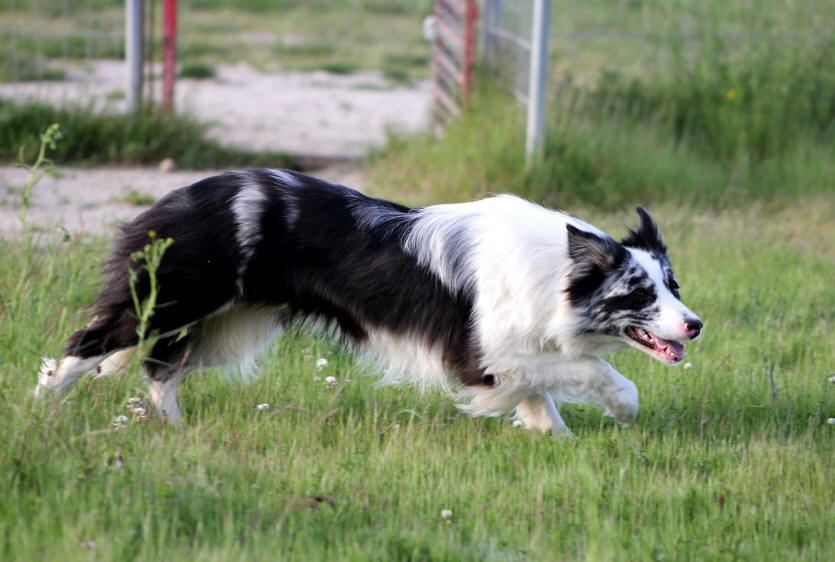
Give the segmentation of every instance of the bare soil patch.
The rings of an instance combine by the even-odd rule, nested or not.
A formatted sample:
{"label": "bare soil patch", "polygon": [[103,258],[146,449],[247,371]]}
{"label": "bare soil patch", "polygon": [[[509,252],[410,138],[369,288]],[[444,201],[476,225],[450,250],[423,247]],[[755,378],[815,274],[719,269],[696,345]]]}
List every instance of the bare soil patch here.
{"label": "bare soil patch", "polygon": [[[410,135],[427,127],[431,101],[430,83],[424,81],[409,85],[395,85],[376,71],[361,71],[345,75],[320,71],[261,73],[244,63],[218,66],[215,80],[178,80],[176,95],[178,111],[185,111],[212,125],[209,134],[223,143],[252,150],[282,151],[299,155],[358,159],[384,144],[389,129]],[[116,223],[130,219],[147,206],[148,201],[158,198],[171,189],[186,185],[217,171],[178,171],[165,172],[155,167],[126,168],[108,167],[85,169],[63,167],[55,177],[45,177],[34,191],[28,221],[42,229],[62,225],[72,233],[111,231]],[[70,71],[68,81],[0,84],[0,96],[19,100],[32,99],[58,104],[87,104],[116,111],[124,110],[125,69],[121,62],[101,61]],[[18,213],[26,171],[10,166],[0,166],[0,236],[17,236],[21,230]],[[365,183],[360,165],[343,164],[315,172],[316,176],[362,189]]]}

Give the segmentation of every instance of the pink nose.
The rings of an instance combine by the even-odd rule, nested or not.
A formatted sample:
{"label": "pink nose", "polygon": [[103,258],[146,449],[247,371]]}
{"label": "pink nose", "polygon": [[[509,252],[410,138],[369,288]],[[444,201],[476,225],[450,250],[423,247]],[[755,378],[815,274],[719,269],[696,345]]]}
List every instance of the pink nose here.
{"label": "pink nose", "polygon": [[700,335],[703,325],[701,321],[697,318],[688,318],[683,324],[684,329],[685,331],[691,339],[694,339]]}

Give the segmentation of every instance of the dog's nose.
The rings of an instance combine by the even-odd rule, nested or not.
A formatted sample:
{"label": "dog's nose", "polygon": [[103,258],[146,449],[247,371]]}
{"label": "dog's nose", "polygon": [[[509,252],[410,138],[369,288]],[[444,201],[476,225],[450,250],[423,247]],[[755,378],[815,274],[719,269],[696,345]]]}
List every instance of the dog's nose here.
{"label": "dog's nose", "polygon": [[690,338],[694,339],[700,335],[701,330],[703,326],[702,322],[697,318],[690,318],[685,321],[685,328]]}

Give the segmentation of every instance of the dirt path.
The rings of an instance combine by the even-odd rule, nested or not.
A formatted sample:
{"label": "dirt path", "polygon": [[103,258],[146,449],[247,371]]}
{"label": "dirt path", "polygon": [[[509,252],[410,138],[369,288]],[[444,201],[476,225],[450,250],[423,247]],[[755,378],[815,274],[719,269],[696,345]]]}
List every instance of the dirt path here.
{"label": "dirt path", "polygon": [[[431,93],[428,81],[406,86],[392,84],[378,72],[363,71],[345,75],[316,72],[259,73],[245,64],[218,66],[216,80],[180,80],[177,86],[177,107],[213,125],[209,133],[223,143],[255,150],[268,150],[310,155],[362,157],[372,148],[382,146],[390,128],[410,135],[426,127],[430,116]],[[133,218],[152,200],[157,199],[171,189],[183,186],[209,175],[214,171],[161,171],[158,167],[78,169],[63,167],[57,177],[47,177],[36,187],[29,212],[29,223],[40,228],[53,228],[60,224],[71,232],[108,233],[117,222]],[[121,110],[125,101],[115,94],[124,88],[124,66],[118,62],[100,61],[72,71],[68,81],[34,83],[0,84],[0,96],[17,99],[32,98],[53,103],[82,103]],[[9,166],[0,166],[0,235],[7,238],[19,235],[21,227],[18,217],[25,171]],[[314,172],[316,176],[361,189],[366,185],[360,166],[339,165]]]}
{"label": "dirt path", "polygon": [[[370,149],[383,144],[390,129],[410,134],[426,127],[430,116],[431,86],[427,80],[410,85],[398,85],[384,78],[379,71],[360,71],[342,75],[320,71],[266,73],[258,72],[245,63],[217,66],[217,78],[204,80],[180,79],[176,87],[176,108],[212,125],[210,135],[223,143],[250,149],[361,157]],[[81,104],[121,111],[125,108],[124,92],[125,76],[124,64],[117,61],[94,61],[85,67],[71,69],[67,81],[11,83],[0,84],[0,97],[15,99],[33,99],[56,104]]]}
{"label": "dirt path", "polygon": [[[150,202],[159,198],[170,190],[187,185],[212,174],[217,171],[178,171],[164,172],[157,168],[123,168],[109,167],[81,169],[63,167],[55,177],[45,176],[33,191],[26,222],[39,230],[50,232],[68,230],[71,234],[92,233],[111,234],[119,222],[129,220],[148,207]],[[22,233],[22,225],[19,218],[22,187],[27,175],[24,169],[8,166],[0,166],[0,237],[15,238]],[[313,174],[324,179],[362,189],[366,186],[362,170],[358,165],[344,164],[318,170]]]}

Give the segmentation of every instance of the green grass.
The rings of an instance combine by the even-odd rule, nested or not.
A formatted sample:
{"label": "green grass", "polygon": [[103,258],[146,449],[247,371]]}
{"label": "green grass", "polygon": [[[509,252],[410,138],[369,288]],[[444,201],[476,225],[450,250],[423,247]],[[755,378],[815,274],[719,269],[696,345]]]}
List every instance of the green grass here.
{"label": "green grass", "polygon": [[[5,536],[0,557],[7,560],[59,558],[207,560],[272,559],[435,560],[580,559],[603,560],[794,560],[826,559],[835,547],[830,508],[835,500],[835,429],[825,421],[835,414],[835,388],[826,379],[835,373],[835,353],[830,336],[835,326],[835,254],[830,242],[835,234],[835,205],[830,197],[805,197],[776,212],[757,205],[715,213],[661,203],[652,208],[666,235],[686,303],[706,321],[705,337],[689,346],[690,370],[666,367],[633,350],[612,355],[615,366],[639,386],[642,408],[635,426],[621,429],[592,407],[565,406],[562,414],[579,439],[567,442],[519,431],[504,419],[467,420],[447,398],[403,388],[379,388],[334,344],[303,333],[282,337],[263,360],[262,375],[251,383],[229,382],[217,371],[189,377],[180,394],[187,422],[180,429],[133,421],[123,431],[108,431],[129,397],[146,392],[136,372],[99,381],[80,382],[61,405],[35,404],[29,397],[41,355],[57,355],[66,336],[87,321],[84,311],[96,288],[97,264],[108,244],[103,240],[39,243],[30,270],[17,242],[5,241],[0,256],[0,433],[0,477],[8,500],[0,503],[0,526]],[[587,210],[584,216],[616,235],[636,220],[632,213]],[[350,379],[332,390],[313,377]],[[441,509],[453,510],[452,523],[441,520]],[[330,359],[323,371],[314,366],[319,356]],[[256,404],[273,404],[272,411],[257,411]],[[96,541],[90,553],[81,544]]]}
{"label": "green grass", "polygon": [[[458,201],[509,190],[578,213],[615,235],[634,223],[633,204],[649,206],[665,232],[685,302],[705,320],[705,336],[688,347],[691,370],[668,368],[635,351],[618,352],[610,360],[640,388],[642,409],[634,427],[620,428],[591,406],[565,406],[562,414],[579,439],[567,442],[518,431],[505,419],[466,419],[446,397],[405,388],[380,388],[334,343],[307,333],[285,335],[266,354],[259,377],[248,385],[213,371],[191,376],[182,387],[185,426],[167,429],[154,419],[111,432],[129,397],[146,392],[138,373],[79,383],[61,405],[35,404],[30,397],[41,355],[56,356],[69,333],[85,324],[107,240],[41,235],[29,260],[20,241],[0,241],[0,477],[7,500],[0,503],[0,558],[223,560],[258,559],[441,560],[825,560],[835,548],[831,519],[835,492],[835,428],[825,422],[835,415],[835,349],[830,342],[835,323],[835,230],[833,113],[832,6],[818,2],[729,3],[602,0],[554,3],[553,32],[617,30],[657,35],[649,40],[554,38],[547,134],[543,158],[526,171],[522,151],[524,129],[518,105],[493,92],[479,91],[469,115],[448,127],[443,138],[395,139],[368,164],[375,192],[411,203]],[[182,60],[214,65],[244,59],[263,69],[377,68],[397,82],[425,75],[426,48],[419,27],[427,2],[323,1],[297,3],[248,0],[235,7],[217,0],[190,0],[181,28]],[[245,154],[205,141],[205,127],[186,118],[128,117],[7,104],[0,106],[0,158],[13,160],[21,143],[30,148],[40,126],[57,121],[65,134],[56,161],[154,163],[171,156],[179,166],[287,165],[278,156]],[[117,21],[124,9],[113,1],[101,21]],[[329,390],[320,379],[330,375],[351,381]],[[321,372],[314,365],[320,356],[330,360]],[[442,509],[453,510],[451,524],[441,519]]]}
{"label": "green grass", "polygon": [[705,154],[703,144],[687,139],[676,140],[668,127],[652,119],[640,123],[624,115],[609,115],[585,108],[584,100],[575,98],[556,100],[550,105],[542,157],[527,170],[524,155],[524,115],[515,102],[500,94],[480,92],[474,99],[471,112],[462,119],[449,124],[441,138],[431,135],[407,139],[392,136],[388,145],[375,155],[370,166],[373,182],[386,195],[416,204],[442,200],[461,201],[499,192],[514,192],[557,207],[593,206],[610,210],[659,200],[719,208],[758,201],[783,204],[797,195],[831,193],[831,179],[835,174],[835,143],[820,143],[813,137],[800,137],[793,146],[759,158],[744,152],[730,158]]}
{"label": "green grass", "polygon": [[199,62],[189,62],[181,66],[179,73],[179,78],[206,79],[215,78],[216,74],[216,70],[213,66]]}
{"label": "green grass", "polygon": [[[262,70],[304,70],[357,68],[382,70],[397,80],[428,77],[428,64],[419,60],[429,52],[421,30],[422,18],[432,12],[429,0],[319,0],[300,2],[265,0],[249,0],[233,3],[217,0],[189,0],[179,3],[181,16],[178,21],[178,57],[181,65],[236,63],[243,60]],[[12,44],[9,40],[0,44],[0,80],[33,79],[34,60],[67,59],[71,62],[99,58],[120,58],[124,56],[123,42],[117,37],[64,37],[60,34],[68,29],[119,33],[123,31],[124,4],[110,0],[97,0],[92,4],[68,4],[52,0],[16,2],[14,6],[0,6],[0,26],[11,29],[39,30],[46,33],[40,37],[22,35],[16,38],[15,47],[20,60],[15,67]],[[160,32],[156,30],[153,49],[158,59],[161,49]],[[394,63],[389,59],[393,44],[402,60]],[[158,27],[161,15],[158,9],[155,15]]]}
{"label": "green grass", "polygon": [[127,204],[134,206],[150,206],[156,201],[156,197],[152,195],[138,191],[135,189],[129,189],[122,198],[122,201]]}
{"label": "green grass", "polygon": [[0,161],[16,161],[22,146],[26,160],[30,160],[38,146],[39,124],[59,123],[65,139],[51,157],[57,162],[71,162],[77,164],[157,164],[165,158],[172,158],[179,168],[258,167],[298,167],[291,156],[281,153],[260,153],[224,146],[206,136],[208,125],[182,114],[171,115],[155,111],[143,111],[136,114],[124,114],[82,107],[55,107],[33,102],[15,103],[0,99]]}
{"label": "green grass", "polygon": [[695,1],[661,2],[654,0],[631,2],[555,2],[553,36],[543,157],[527,169],[523,155],[525,118],[517,103],[495,92],[493,75],[480,74],[475,81],[485,87],[476,95],[470,114],[447,127],[441,139],[428,135],[416,140],[393,138],[373,166],[374,182],[387,193],[415,202],[470,199],[487,193],[510,191],[556,206],[590,205],[608,209],[657,200],[722,207],[761,201],[783,204],[797,195],[831,193],[835,164],[835,59],[831,28],[822,22],[835,24],[835,8],[812,2],[775,2],[752,9],[742,2]]}

